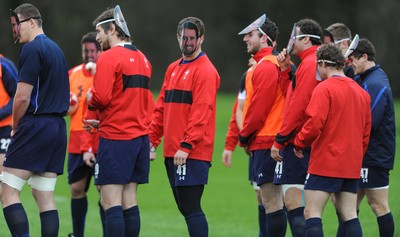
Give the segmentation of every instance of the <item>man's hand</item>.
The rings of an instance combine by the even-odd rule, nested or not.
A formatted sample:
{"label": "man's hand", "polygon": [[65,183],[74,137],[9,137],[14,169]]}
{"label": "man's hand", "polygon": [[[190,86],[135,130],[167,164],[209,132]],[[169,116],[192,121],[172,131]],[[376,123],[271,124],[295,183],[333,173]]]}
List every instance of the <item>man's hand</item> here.
{"label": "man's hand", "polygon": [[290,66],[290,63],[291,59],[289,54],[287,52],[285,47],[277,56],[278,63],[280,67],[280,70],[283,71],[287,70]]}
{"label": "man's hand", "polygon": [[84,130],[90,133],[93,133],[95,129],[96,130],[97,130],[99,125],[99,120],[92,119],[88,119],[88,120],[83,119],[83,126]]}
{"label": "man's hand", "polygon": [[272,146],[271,151],[271,158],[278,162],[282,161],[283,159],[283,158],[280,154],[279,152],[281,151],[277,148],[278,147]]}
{"label": "man's hand", "polygon": [[304,158],[304,156],[302,152],[302,150],[294,148],[294,151],[295,155],[299,158]]}
{"label": "man's hand", "polygon": [[90,152],[84,152],[83,155],[83,159],[86,165],[93,168],[95,163],[96,163],[96,159],[94,153]]}
{"label": "man's hand", "polygon": [[233,152],[229,150],[224,149],[223,153],[222,154],[222,161],[225,167],[231,167],[232,165],[232,154]]}
{"label": "man's hand", "polygon": [[186,163],[187,158],[189,154],[181,150],[179,150],[175,153],[174,158],[174,165],[182,165]]}

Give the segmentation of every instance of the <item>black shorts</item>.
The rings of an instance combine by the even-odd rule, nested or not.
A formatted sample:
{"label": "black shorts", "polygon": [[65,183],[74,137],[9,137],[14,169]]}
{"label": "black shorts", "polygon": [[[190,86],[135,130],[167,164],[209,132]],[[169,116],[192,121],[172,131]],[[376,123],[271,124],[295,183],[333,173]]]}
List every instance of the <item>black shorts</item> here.
{"label": "black shorts", "polygon": [[359,181],[359,187],[363,189],[368,189],[385,188],[389,186],[389,174],[390,170],[379,167],[371,167],[363,166],[361,169],[361,177]]}
{"label": "black shorts", "polygon": [[324,191],[330,193],[349,192],[353,193],[357,193],[358,191],[358,179],[353,179],[337,178],[321,176],[310,174],[308,174],[305,183],[304,189],[307,190],[315,190]]}
{"label": "black shorts", "polygon": [[211,167],[211,163],[206,161],[196,160],[188,158],[187,157],[186,164],[177,166],[173,162],[173,158],[169,157],[165,158],[164,162],[171,187],[184,186],[189,186],[204,185],[208,183],[209,168]]}

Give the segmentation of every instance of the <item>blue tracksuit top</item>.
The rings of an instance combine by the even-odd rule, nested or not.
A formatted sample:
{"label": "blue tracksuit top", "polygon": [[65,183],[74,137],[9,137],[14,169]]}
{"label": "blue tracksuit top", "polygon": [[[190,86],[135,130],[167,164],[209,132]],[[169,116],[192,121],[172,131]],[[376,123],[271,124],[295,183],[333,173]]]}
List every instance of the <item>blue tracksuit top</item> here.
{"label": "blue tracksuit top", "polygon": [[387,169],[393,169],[394,164],[395,150],[396,135],[395,116],[392,93],[388,78],[385,72],[381,69],[380,65],[377,65],[356,76],[355,80],[359,82],[362,87],[370,94],[371,100],[372,124],[370,140],[363,162],[363,165],[370,166],[379,167]]}

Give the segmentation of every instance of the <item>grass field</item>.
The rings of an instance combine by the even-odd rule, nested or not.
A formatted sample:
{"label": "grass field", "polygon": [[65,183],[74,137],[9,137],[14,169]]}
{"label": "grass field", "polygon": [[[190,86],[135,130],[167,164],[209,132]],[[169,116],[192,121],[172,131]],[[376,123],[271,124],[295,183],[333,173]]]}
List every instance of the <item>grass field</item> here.
{"label": "grass field", "polygon": [[[223,149],[226,132],[231,113],[231,109],[235,96],[231,94],[220,94],[218,98],[217,117],[217,130],[213,164],[210,171],[209,182],[204,193],[202,205],[208,219],[210,237],[253,237],[258,236],[257,204],[254,192],[247,179],[247,157],[240,148],[234,152],[233,168],[225,168],[221,161],[221,154]],[[151,163],[150,183],[139,187],[138,195],[142,224],[141,237],[179,237],[188,236],[184,219],[177,210],[166,176],[160,149],[157,149],[157,160]],[[58,178],[55,195],[60,217],[60,229],[59,236],[65,236],[72,231],[70,211],[69,188],[66,174]],[[86,224],[86,236],[92,237],[101,236],[101,228],[97,204],[99,196],[92,186],[89,192],[89,208]],[[23,204],[27,212],[30,223],[30,232],[33,237],[40,236],[40,222],[37,208],[30,193],[30,188],[25,186],[21,196]],[[400,214],[400,203],[396,193],[400,190],[400,179],[399,162],[391,173],[390,194],[390,205],[397,228],[399,226]],[[360,220],[362,225],[364,237],[374,237],[379,236],[375,217],[365,200],[360,209]],[[323,224],[325,236],[335,236],[337,224],[336,215],[331,203],[329,202],[323,216]],[[0,215],[0,237],[10,236],[3,215]],[[400,102],[396,102],[396,111],[400,111]],[[400,127],[400,117],[397,116],[397,127]],[[400,231],[397,230],[395,236],[400,236]],[[398,159],[398,152],[395,159]],[[287,236],[290,236],[289,229]]]}

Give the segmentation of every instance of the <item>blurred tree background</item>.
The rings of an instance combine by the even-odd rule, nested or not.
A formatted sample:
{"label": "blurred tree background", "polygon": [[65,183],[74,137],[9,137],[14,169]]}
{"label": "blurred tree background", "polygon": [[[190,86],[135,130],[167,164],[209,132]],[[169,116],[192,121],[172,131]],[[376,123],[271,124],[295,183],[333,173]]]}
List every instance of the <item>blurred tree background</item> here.
{"label": "blurred tree background", "polygon": [[[44,30],[46,34],[60,45],[64,52],[70,67],[81,63],[80,44],[81,36],[87,32],[94,30],[93,21],[99,14],[108,8],[119,4],[128,23],[134,44],[147,55],[153,66],[153,78],[151,88],[158,91],[161,85],[166,67],[180,56],[179,50],[176,38],[176,28],[178,21],[187,16],[196,16],[204,21],[206,28],[206,36],[203,49],[213,62],[221,76],[221,86],[220,91],[229,92],[235,92],[239,85],[239,78],[247,67],[247,60],[249,56],[246,52],[246,46],[238,32],[264,13],[278,25],[280,32],[277,49],[280,50],[286,46],[290,32],[294,23],[303,18],[311,18],[319,22],[324,29],[334,22],[341,22],[347,25],[351,30],[353,35],[357,33],[362,37],[368,38],[375,46],[377,53],[377,61],[387,73],[391,82],[393,92],[396,96],[400,96],[399,82],[396,77],[399,73],[399,65],[400,47],[396,46],[396,40],[400,39],[400,28],[397,23],[398,13],[400,9],[400,1],[396,0],[337,0],[333,1],[309,0],[296,1],[266,0],[167,0],[163,1],[145,0],[32,0],[28,2],[37,6],[41,12],[44,23]],[[13,45],[8,9],[13,9],[26,1],[14,0],[0,0],[0,52],[14,61],[18,65],[19,44]]]}

